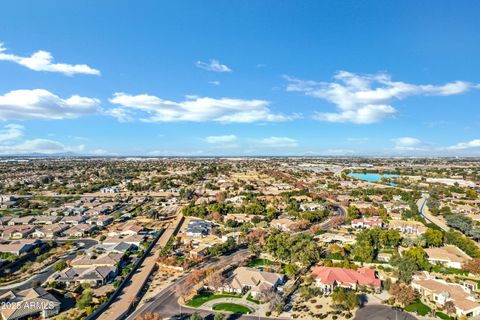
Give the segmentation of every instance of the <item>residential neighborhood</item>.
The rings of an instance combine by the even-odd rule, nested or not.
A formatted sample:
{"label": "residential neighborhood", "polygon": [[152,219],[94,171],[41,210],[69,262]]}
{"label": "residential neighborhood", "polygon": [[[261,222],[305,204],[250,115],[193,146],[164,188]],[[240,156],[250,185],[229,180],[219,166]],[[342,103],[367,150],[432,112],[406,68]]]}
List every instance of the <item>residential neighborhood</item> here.
{"label": "residential neighborhood", "polygon": [[[2,199],[10,205],[1,210],[0,272],[1,314],[4,319],[22,319],[32,317],[51,319],[135,319],[157,314],[164,318],[174,317],[181,309],[195,317],[211,314],[235,314],[276,319],[349,319],[380,307],[419,319],[458,319],[480,317],[479,285],[480,277],[480,224],[474,217],[480,214],[479,185],[480,171],[473,160],[450,163],[446,160],[429,160],[434,164],[404,160],[380,159],[280,159],[140,159],[134,162],[117,159],[78,161],[65,160],[53,162],[47,171],[38,171],[38,165],[51,160],[0,163],[0,170],[14,172],[17,164],[30,171],[29,178],[10,174],[2,180]],[[460,177],[475,184],[449,185],[440,180],[418,184],[418,177]],[[94,176],[81,186],[71,183],[92,170],[99,172],[107,168],[116,168],[123,174]],[[23,306],[32,299],[51,303],[53,307],[32,309],[27,313]],[[389,178],[372,181],[361,179],[372,172],[389,173]],[[468,202],[472,209],[467,212],[457,210],[456,202]]]}

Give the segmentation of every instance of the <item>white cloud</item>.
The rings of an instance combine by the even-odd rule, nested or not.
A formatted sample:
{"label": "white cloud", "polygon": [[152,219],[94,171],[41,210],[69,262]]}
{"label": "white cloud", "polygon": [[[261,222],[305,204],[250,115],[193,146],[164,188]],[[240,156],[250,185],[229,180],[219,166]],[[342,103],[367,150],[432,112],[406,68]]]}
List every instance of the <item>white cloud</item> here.
{"label": "white cloud", "polygon": [[69,76],[77,74],[100,75],[100,71],[92,68],[85,64],[79,64],[73,65],[62,63],[54,63],[54,59],[50,52],[41,50],[34,53],[28,57],[24,57],[13,54],[5,53],[6,49],[2,43],[0,43],[0,60],[9,61],[16,63],[35,71],[42,71],[62,73]]}
{"label": "white cloud", "polygon": [[215,80],[213,81],[209,81],[209,84],[216,86],[219,86],[221,84],[220,81]]}
{"label": "white cloud", "polygon": [[480,139],[476,139],[466,142],[461,142],[456,144],[452,146],[447,147],[446,149],[453,150],[462,150],[474,148],[480,148]]}
{"label": "white cloud", "polygon": [[399,100],[411,96],[445,96],[459,94],[479,86],[463,81],[457,81],[440,85],[418,85],[397,81],[392,81],[390,75],[383,73],[371,75],[360,75],[340,70],[334,77],[334,82],[319,82],[299,79],[287,76],[283,77],[288,81],[287,91],[293,91],[302,92],[306,95],[325,100],[337,106],[337,112],[330,113],[316,112],[314,118],[318,120],[333,122],[350,122],[358,124],[369,124],[378,122],[398,112],[391,104],[395,100]]}
{"label": "white cloud", "polygon": [[0,130],[0,143],[4,143],[13,141],[22,138],[24,135],[24,127],[23,125],[13,124],[6,124],[3,129]]}
{"label": "white cloud", "polygon": [[231,143],[236,141],[237,139],[238,138],[234,135],[223,135],[221,136],[209,136],[205,138],[205,141],[212,144],[216,144]]}
{"label": "white cloud", "polygon": [[14,90],[0,96],[0,120],[15,119],[69,119],[78,117],[84,115],[96,113],[100,104],[98,99],[91,98],[74,95],[65,99],[58,96],[46,90],[40,89],[34,89],[32,90]]}
{"label": "white cloud", "polygon": [[298,145],[298,141],[294,139],[286,137],[279,137],[274,136],[266,138],[265,138],[258,140],[256,140],[256,143],[262,146],[268,147],[272,147],[276,148],[281,147],[297,147]]}
{"label": "white cloud", "polygon": [[381,121],[387,116],[395,114],[397,111],[393,107],[386,105],[368,105],[359,108],[355,110],[349,110],[343,111],[339,113],[325,113],[315,112],[313,118],[317,120],[323,121],[334,122],[351,122],[357,124],[369,124]]}
{"label": "white cloud", "polygon": [[37,153],[46,154],[51,154],[71,152],[82,152],[85,147],[84,145],[72,146],[66,146],[60,142],[46,139],[33,139],[31,140],[27,140],[21,143],[14,145],[0,145],[0,154],[7,155],[16,155]]}
{"label": "white cloud", "polygon": [[391,139],[394,144],[394,148],[398,150],[410,151],[417,150],[423,150],[422,145],[423,145],[422,141],[416,138],[410,137],[398,137],[400,138]]}
{"label": "white cloud", "polygon": [[232,71],[227,65],[219,63],[221,62],[215,59],[212,59],[208,62],[198,61],[196,62],[196,66],[200,68],[208,71],[217,72],[232,72]]}
{"label": "white cloud", "polygon": [[140,120],[150,122],[164,122],[187,121],[197,122],[212,121],[226,123],[243,123],[287,121],[298,117],[298,115],[285,115],[272,113],[269,107],[270,102],[263,100],[249,100],[230,98],[222,98],[218,99],[206,97],[187,96],[186,100],[178,102],[162,99],[158,97],[145,94],[137,95],[131,95],[124,93],[115,93],[109,102],[121,106],[109,111],[111,115],[115,116],[120,120],[132,120],[136,115],[141,114]]}

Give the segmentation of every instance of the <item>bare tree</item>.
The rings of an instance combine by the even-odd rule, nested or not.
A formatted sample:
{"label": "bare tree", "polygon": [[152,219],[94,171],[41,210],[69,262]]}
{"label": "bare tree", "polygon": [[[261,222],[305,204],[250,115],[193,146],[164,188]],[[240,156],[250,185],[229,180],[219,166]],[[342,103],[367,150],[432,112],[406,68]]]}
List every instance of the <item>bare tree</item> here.
{"label": "bare tree", "polygon": [[449,315],[454,314],[455,314],[456,310],[456,308],[453,302],[454,301],[447,301],[444,305],[446,311]]}
{"label": "bare tree", "polygon": [[183,282],[175,287],[175,291],[181,300],[181,302],[185,302],[185,297],[187,296],[191,289],[191,287],[187,282]]}
{"label": "bare tree", "polygon": [[222,272],[213,272],[207,279],[207,283],[208,287],[214,288],[215,290],[221,287],[223,287],[222,286],[224,282],[224,278],[221,273]]}

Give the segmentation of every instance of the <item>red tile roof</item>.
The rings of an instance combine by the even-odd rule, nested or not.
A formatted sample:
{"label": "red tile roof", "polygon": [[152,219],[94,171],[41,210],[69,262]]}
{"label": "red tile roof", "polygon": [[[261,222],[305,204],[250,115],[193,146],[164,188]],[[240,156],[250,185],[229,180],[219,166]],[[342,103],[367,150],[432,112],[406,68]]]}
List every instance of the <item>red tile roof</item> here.
{"label": "red tile roof", "polygon": [[381,280],[376,278],[374,270],[368,269],[361,269],[357,270],[338,268],[332,267],[328,267],[316,266],[312,271],[315,276],[320,279],[323,284],[332,284],[336,282],[342,285],[351,285],[356,284],[361,285],[372,286],[376,288],[381,288]]}

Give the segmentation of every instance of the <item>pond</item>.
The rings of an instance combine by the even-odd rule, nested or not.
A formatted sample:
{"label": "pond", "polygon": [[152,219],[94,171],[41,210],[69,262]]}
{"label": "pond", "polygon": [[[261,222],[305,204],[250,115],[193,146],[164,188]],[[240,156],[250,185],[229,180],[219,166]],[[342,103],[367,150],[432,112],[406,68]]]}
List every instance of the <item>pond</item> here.
{"label": "pond", "polygon": [[[370,182],[377,182],[383,178],[396,178],[401,176],[397,174],[387,174],[369,173],[349,173],[348,176],[358,179]],[[394,183],[390,183],[390,185],[395,186],[395,184]]]}

